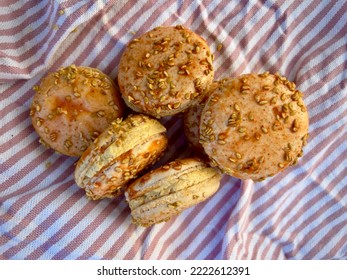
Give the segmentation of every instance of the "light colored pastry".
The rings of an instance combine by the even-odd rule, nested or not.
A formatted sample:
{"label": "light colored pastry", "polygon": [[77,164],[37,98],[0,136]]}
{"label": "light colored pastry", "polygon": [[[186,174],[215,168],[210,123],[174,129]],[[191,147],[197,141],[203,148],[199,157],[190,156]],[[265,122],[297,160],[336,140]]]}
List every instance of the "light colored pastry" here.
{"label": "light colored pastry", "polygon": [[219,86],[217,81],[212,83],[212,84],[209,88],[204,94],[203,100],[199,103],[194,104],[187,109],[183,114],[183,126],[186,137],[189,144],[194,150],[198,156],[203,157],[205,156],[204,150],[200,142],[200,120],[202,111],[209,96],[211,92],[212,92]]}
{"label": "light colored pastry", "polygon": [[214,74],[212,62],[212,55],[210,49],[205,40],[197,34],[190,30],[181,26],[163,26],[157,27],[150,31],[131,41],[122,55],[119,66],[118,81],[121,93],[124,100],[129,107],[135,111],[151,115],[158,118],[163,116],[174,115],[186,109],[195,101],[201,101],[202,94],[208,86],[212,83]]}
{"label": "light colored pastry", "polygon": [[213,163],[226,173],[238,178],[259,181],[274,175],[297,162],[298,157],[303,155],[302,149],[307,140],[309,123],[307,110],[302,98],[303,94],[297,89],[294,83],[279,75],[266,73],[258,74],[245,74],[238,77],[224,79],[210,96],[202,112],[200,126],[200,140],[205,151]]}
{"label": "light colored pastry", "polygon": [[34,87],[35,93],[31,106],[30,114],[34,128],[41,138],[40,142],[60,153],[70,156],[80,156],[90,144],[111,122],[117,118],[122,117],[124,109],[124,105],[118,89],[115,85],[111,78],[96,69],[82,66],[71,65],[49,74],[41,80],[40,85]]}
{"label": "light colored pastry", "polygon": [[126,183],[137,176],[139,172],[155,162],[160,157],[167,146],[168,141],[166,135],[166,128],[156,120],[144,115],[130,115],[125,120],[117,119],[102,133],[95,140],[87,149],[83,154],[77,163],[74,175],[77,185],[85,190],[88,197],[94,200],[98,199],[115,197],[122,194]]}
{"label": "light colored pastry", "polygon": [[125,192],[125,196],[130,206],[133,223],[142,226],[147,227],[157,223],[166,221],[184,210],[197,204],[211,197],[219,188],[221,177],[221,173],[215,168],[207,166],[202,160],[195,158],[188,158],[186,159],[178,159],[152,171],[137,179],[128,186]]}

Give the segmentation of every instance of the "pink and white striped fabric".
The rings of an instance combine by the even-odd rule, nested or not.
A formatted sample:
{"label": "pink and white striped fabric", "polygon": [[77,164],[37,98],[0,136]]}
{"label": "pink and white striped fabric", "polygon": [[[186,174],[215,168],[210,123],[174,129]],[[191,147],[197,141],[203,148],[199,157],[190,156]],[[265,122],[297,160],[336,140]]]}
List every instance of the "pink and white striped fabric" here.
{"label": "pink and white striped fabric", "polygon": [[[328,1],[287,1],[283,0],[219,1],[92,1],[6,0],[0,2],[0,249],[0,259],[347,259],[347,4],[346,0]],[[310,137],[302,158],[297,165],[274,177],[260,183],[240,180],[224,175],[219,191],[209,200],[185,211],[168,222],[145,229],[131,224],[130,212],[123,196],[112,200],[89,201],[75,183],[73,177],[75,159],[46,150],[40,143],[29,118],[29,108],[34,93],[32,89],[46,73],[71,64],[96,67],[116,79],[119,59],[126,44],[134,37],[160,25],[178,25],[184,25],[204,37],[215,54],[215,79],[251,72],[278,72],[292,80],[303,93],[310,117]],[[170,147],[163,161],[191,155],[183,134],[180,116],[161,120],[168,130]]]}

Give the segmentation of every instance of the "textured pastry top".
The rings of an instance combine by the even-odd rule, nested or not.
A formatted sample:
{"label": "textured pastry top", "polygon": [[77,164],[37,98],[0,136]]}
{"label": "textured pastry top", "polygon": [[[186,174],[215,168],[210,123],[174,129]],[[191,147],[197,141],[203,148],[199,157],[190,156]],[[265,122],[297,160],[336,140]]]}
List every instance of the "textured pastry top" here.
{"label": "textured pastry top", "polygon": [[124,106],[118,89],[110,78],[97,69],[87,67],[71,65],[49,74],[41,80],[40,85],[33,87],[36,92],[32,102],[30,113],[33,125],[35,129],[41,137],[41,142],[61,153],[71,156],[80,156],[83,152],[98,135],[115,119],[123,115]]}
{"label": "textured pastry top", "polygon": [[302,148],[306,141],[308,134],[308,114],[302,98],[302,93],[296,88],[294,83],[277,74],[262,73],[264,74],[246,74],[239,77],[226,79],[220,82],[219,86],[210,96],[202,112],[200,126],[200,141],[212,162],[228,174],[243,179],[262,180],[268,176],[272,176],[290,165],[295,164],[297,160],[302,154]]}
{"label": "textured pastry top", "polygon": [[154,29],[131,41],[125,50],[121,58],[119,66],[118,82],[123,98],[129,107],[136,111],[148,114],[157,117],[173,115],[184,110],[195,101],[200,99],[203,91],[212,83],[214,75],[211,51],[205,40],[192,31],[181,26],[161,26]]}

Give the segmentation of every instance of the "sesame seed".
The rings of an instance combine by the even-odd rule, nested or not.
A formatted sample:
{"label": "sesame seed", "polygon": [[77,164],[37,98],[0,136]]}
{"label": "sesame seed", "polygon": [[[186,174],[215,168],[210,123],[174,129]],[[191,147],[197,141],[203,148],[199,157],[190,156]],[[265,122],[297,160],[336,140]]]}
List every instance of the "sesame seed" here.
{"label": "sesame seed", "polygon": [[265,161],[265,157],[264,156],[260,156],[262,157],[259,157],[258,162],[259,163],[261,164],[262,163]]}
{"label": "sesame seed", "polygon": [[259,100],[258,104],[260,105],[264,105],[268,103],[268,101],[266,100]]}
{"label": "sesame seed", "polygon": [[223,45],[221,43],[217,45],[217,51],[221,51],[223,47]]}
{"label": "sesame seed", "polygon": [[248,118],[251,122],[252,121],[254,120],[254,116],[253,112],[250,111],[248,114]]}
{"label": "sesame seed", "polygon": [[271,104],[273,105],[277,103],[278,99],[277,97],[273,97],[270,101],[270,105]]}
{"label": "sesame seed", "polygon": [[105,111],[101,110],[96,113],[99,118],[101,118],[105,116]]}
{"label": "sesame seed", "polygon": [[232,157],[230,157],[227,159],[231,162],[236,163],[236,159]]}
{"label": "sesame seed", "polygon": [[240,133],[244,133],[246,131],[246,127],[242,126],[243,127],[239,127],[238,132]]}
{"label": "sesame seed", "polygon": [[39,92],[40,91],[40,87],[38,85],[34,85],[36,86],[33,86],[33,90],[36,92]]}
{"label": "sesame seed", "polygon": [[143,77],[143,76],[142,72],[138,71],[136,73],[137,78],[138,77]]}
{"label": "sesame seed", "polygon": [[69,140],[65,140],[64,145],[64,146],[68,151],[69,149],[72,145],[72,142]]}
{"label": "sesame seed", "polygon": [[39,127],[41,127],[42,123],[43,125],[44,120],[41,118],[37,118],[36,121],[36,125]]}
{"label": "sesame seed", "polygon": [[235,154],[237,159],[241,159],[242,157],[242,155],[240,153],[236,152]]}
{"label": "sesame seed", "polygon": [[234,104],[234,108],[238,113],[240,110],[240,108],[238,104],[236,103]]}
{"label": "sesame seed", "polygon": [[91,81],[91,85],[94,87],[98,86],[100,82],[100,81],[96,79],[94,79]]}
{"label": "sesame seed", "polygon": [[293,127],[294,127],[298,128],[299,126],[297,119],[294,119],[293,123]]}
{"label": "sesame seed", "polygon": [[174,102],[173,108],[176,109],[180,107],[181,105],[181,103],[180,102],[176,102],[175,104]]}
{"label": "sesame seed", "polygon": [[159,100],[161,102],[165,101],[167,98],[167,96],[163,95],[162,95]]}
{"label": "sesame seed", "polygon": [[259,74],[259,76],[264,78],[268,76],[269,76],[269,72],[267,71],[261,74]]}
{"label": "sesame seed", "polygon": [[51,132],[53,133],[50,133],[49,137],[52,142],[53,142],[57,140],[58,134],[55,132]]}
{"label": "sesame seed", "polygon": [[292,161],[292,157],[290,153],[291,152],[285,152],[284,159],[289,162]]}
{"label": "sesame seed", "polygon": [[268,134],[268,129],[263,126],[261,126],[261,128],[262,132],[266,134],[267,132]]}

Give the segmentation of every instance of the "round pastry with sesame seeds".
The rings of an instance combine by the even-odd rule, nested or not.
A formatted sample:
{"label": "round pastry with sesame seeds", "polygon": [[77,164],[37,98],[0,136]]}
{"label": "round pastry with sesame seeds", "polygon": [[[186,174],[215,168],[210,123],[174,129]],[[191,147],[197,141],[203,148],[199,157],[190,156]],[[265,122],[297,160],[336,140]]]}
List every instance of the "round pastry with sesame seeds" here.
{"label": "round pastry with sesame seeds", "polygon": [[238,77],[224,79],[219,84],[218,88],[212,92],[201,114],[200,127],[200,140],[206,153],[214,164],[218,166],[222,171],[232,176],[242,179],[251,179],[255,181],[261,181],[280,172],[289,166],[296,164],[299,157],[303,156],[303,147],[307,142],[309,123],[308,113],[303,100],[303,93],[296,88],[295,84],[279,74],[271,74],[266,72],[261,74],[245,74]]}
{"label": "round pastry with sesame seeds", "polygon": [[145,115],[129,115],[125,120],[117,119],[111,123],[111,125],[102,132],[87,149],[80,158],[77,163],[74,174],[75,180],[77,185],[85,190],[87,197],[93,200],[116,197],[122,194],[127,183],[132,179],[137,177],[140,172],[156,162],[161,156],[167,147],[168,141],[166,134],[166,129],[160,122]]}
{"label": "round pastry with sesame seeds", "polygon": [[174,115],[186,109],[196,101],[201,101],[202,94],[213,81],[214,73],[212,62],[213,56],[207,43],[202,37],[190,30],[179,25],[177,26],[163,26],[157,27],[132,40],[127,46],[120,60],[118,78],[119,87],[125,102],[134,111],[150,115],[159,118],[165,116]]}
{"label": "round pastry with sesame seeds", "polygon": [[187,158],[183,159],[177,159],[149,172],[131,183],[126,189],[125,196],[131,210],[132,222],[137,225],[146,227],[166,221],[177,215],[186,209],[204,201],[211,197],[219,188],[222,175],[218,169],[209,166],[198,158]]}
{"label": "round pastry with sesame seeds", "polygon": [[60,69],[55,72],[49,73],[42,79],[39,85],[34,86],[35,94],[32,101],[30,112],[33,126],[40,137],[40,142],[58,152],[66,155],[80,157],[94,139],[115,119],[123,116],[124,108],[125,107],[119,91],[112,79],[97,69],[84,66],[78,66],[72,65]]}

